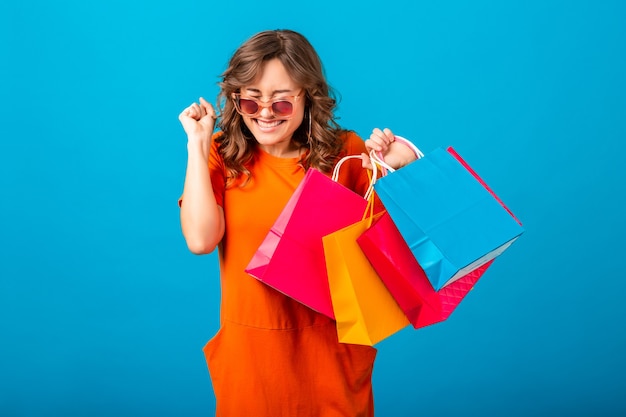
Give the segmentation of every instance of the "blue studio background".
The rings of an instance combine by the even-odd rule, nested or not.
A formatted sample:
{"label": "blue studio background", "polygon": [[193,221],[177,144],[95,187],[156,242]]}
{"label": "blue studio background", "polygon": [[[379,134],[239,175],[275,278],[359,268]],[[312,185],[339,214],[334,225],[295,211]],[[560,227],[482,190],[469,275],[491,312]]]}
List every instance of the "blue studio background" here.
{"label": "blue studio background", "polygon": [[374,378],[377,416],[616,416],[625,414],[626,358],[624,245],[626,110],[626,3],[616,0],[434,1],[280,3],[196,1],[34,1],[1,3],[0,16],[0,416],[211,416],[215,404],[201,348],[218,329],[219,287],[215,254],[199,258],[188,252],[180,232],[176,200],[181,192],[186,160],[185,137],[176,115],[199,96],[215,98],[217,81],[235,47],[260,29],[291,28],[306,34],[323,58],[329,82],[340,92],[339,122],[366,138],[374,127],[389,127],[427,150],[453,144],[523,222],[527,232],[499,259],[447,321],[418,331],[408,328],[381,343]]}

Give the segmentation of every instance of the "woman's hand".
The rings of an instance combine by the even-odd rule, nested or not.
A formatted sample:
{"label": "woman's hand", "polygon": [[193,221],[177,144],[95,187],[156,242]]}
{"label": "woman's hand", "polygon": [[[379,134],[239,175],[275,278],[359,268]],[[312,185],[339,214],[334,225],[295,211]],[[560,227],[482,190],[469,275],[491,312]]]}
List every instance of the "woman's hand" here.
{"label": "woman's hand", "polygon": [[[368,152],[372,150],[382,153],[384,161],[390,166],[395,169],[400,168],[417,159],[417,157],[412,149],[404,144],[396,141],[395,136],[391,130],[387,128],[383,129],[375,128],[369,138],[364,142]],[[370,169],[372,168],[371,163],[369,159],[369,155],[362,154],[363,158],[363,166]]]}
{"label": "woman's hand", "polygon": [[201,97],[198,103],[193,103],[179,114],[179,119],[188,137],[188,144],[199,143],[208,149],[207,145],[210,145],[211,138],[214,130],[217,117],[217,113],[211,104]]}

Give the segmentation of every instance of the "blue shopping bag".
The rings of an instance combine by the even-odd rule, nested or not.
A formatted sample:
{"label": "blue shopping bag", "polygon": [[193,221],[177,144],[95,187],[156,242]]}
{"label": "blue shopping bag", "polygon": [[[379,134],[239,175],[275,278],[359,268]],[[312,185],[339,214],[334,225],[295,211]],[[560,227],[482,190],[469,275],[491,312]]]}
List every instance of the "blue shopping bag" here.
{"label": "blue shopping bag", "polygon": [[377,180],[374,189],[434,288],[438,290],[462,277],[503,253],[523,232],[521,224],[469,166],[453,149],[438,148],[406,166],[392,172]]}

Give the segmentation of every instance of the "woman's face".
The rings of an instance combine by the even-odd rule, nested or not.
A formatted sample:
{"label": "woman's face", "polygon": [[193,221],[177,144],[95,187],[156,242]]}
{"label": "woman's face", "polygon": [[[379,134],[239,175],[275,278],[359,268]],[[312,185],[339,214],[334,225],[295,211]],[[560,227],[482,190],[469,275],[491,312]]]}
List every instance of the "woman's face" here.
{"label": "woman's face", "polygon": [[[295,83],[289,75],[281,61],[277,59],[271,59],[264,64],[259,75],[251,84],[241,88],[241,98],[254,98],[266,105],[259,113],[253,116],[242,115],[243,120],[263,150],[275,156],[284,157],[297,157],[299,150],[291,140],[294,133],[303,121],[305,104],[305,93],[302,87]],[[293,104],[293,111],[290,116],[282,117],[274,114],[270,106],[271,102],[281,98],[288,98]],[[299,96],[294,101],[294,96]]]}

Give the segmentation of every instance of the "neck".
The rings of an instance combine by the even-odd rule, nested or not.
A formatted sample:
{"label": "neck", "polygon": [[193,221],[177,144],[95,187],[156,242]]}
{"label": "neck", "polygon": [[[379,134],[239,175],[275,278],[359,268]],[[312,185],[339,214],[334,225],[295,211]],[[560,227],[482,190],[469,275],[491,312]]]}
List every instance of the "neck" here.
{"label": "neck", "polygon": [[294,142],[290,142],[287,146],[273,145],[265,145],[259,144],[258,146],[265,152],[275,157],[284,158],[295,158],[300,156],[302,151],[301,147]]}

